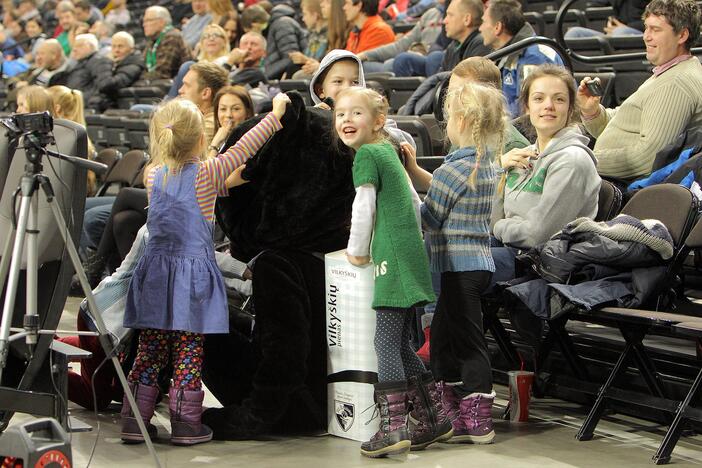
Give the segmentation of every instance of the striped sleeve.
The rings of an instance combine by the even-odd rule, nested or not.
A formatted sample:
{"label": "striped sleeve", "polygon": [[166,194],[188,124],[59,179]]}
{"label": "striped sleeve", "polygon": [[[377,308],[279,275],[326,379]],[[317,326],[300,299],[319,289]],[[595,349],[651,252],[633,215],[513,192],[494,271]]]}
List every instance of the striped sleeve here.
{"label": "striped sleeve", "polygon": [[224,153],[215,158],[210,159],[204,162],[202,168],[208,176],[216,192],[220,195],[225,195],[229,192],[226,186],[226,179],[230,174],[254,155],[265,143],[269,138],[282,128],[281,123],[272,112],[271,112],[254,127],[241,137],[238,142]]}

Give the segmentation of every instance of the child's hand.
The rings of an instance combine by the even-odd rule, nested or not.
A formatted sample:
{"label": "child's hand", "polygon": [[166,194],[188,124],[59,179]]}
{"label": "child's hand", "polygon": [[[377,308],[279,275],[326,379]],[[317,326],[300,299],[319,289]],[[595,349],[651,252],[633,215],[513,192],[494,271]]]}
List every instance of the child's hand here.
{"label": "child's hand", "polygon": [[347,251],[346,255],[349,262],[353,265],[358,266],[362,266],[367,264],[370,263],[370,256],[354,256],[350,254]]}
{"label": "child's hand", "polygon": [[400,148],[404,157],[405,167],[409,171],[417,167],[416,154],[416,149],[410,144],[406,142],[400,143]]}
{"label": "child's hand", "polygon": [[279,121],[284,114],[288,103],[292,103],[290,99],[286,94],[282,93],[278,93],[273,99],[272,103],[273,107],[272,111]]}
{"label": "child's hand", "polygon": [[245,164],[240,166],[233,172],[228,176],[225,183],[227,188],[231,188],[242,185],[249,182],[249,181],[242,178],[242,173],[246,166]]}
{"label": "child's hand", "polygon": [[308,59],[304,64],[302,67],[302,71],[306,74],[308,75],[312,75],[318,70],[320,65],[319,61],[312,59]]}

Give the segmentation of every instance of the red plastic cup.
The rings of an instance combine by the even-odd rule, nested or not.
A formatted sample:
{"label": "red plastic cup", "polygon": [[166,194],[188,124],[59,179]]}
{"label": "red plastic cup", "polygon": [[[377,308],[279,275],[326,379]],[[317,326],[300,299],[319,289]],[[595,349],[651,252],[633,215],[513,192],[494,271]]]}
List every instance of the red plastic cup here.
{"label": "red plastic cup", "polygon": [[527,422],[529,415],[529,406],[534,378],[534,373],[529,371],[508,371],[509,383],[510,405],[510,422]]}

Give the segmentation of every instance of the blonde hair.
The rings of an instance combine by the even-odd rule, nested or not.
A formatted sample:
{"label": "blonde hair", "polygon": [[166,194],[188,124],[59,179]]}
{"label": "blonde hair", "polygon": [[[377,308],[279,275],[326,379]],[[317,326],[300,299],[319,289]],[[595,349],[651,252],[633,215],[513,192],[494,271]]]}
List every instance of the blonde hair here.
{"label": "blonde hair", "polygon": [[204,155],[204,123],[202,114],[196,105],[190,101],[180,98],[175,98],[157,107],[151,118],[149,129],[151,160],[145,171],[145,177],[151,168],[158,165],[163,165],[169,168],[166,174],[171,171],[180,172],[187,161],[191,160],[195,156],[201,159]]}
{"label": "blonde hair", "polygon": [[[230,50],[230,46],[227,32],[219,25],[211,23],[203,29],[199,43],[200,52],[197,58],[200,61],[206,61],[211,62],[220,57],[229,54]],[[213,32],[221,35],[224,42],[224,44],[219,54],[215,56],[212,56],[205,52],[204,45],[205,38],[203,37],[209,32]]]}
{"label": "blonde hair", "polygon": [[466,132],[470,131],[471,140],[476,149],[476,165],[468,179],[469,186],[474,190],[476,189],[477,174],[481,159],[493,149],[496,160],[500,157],[503,144],[504,135],[507,122],[507,115],[505,101],[503,93],[492,86],[469,82],[448,93],[445,103],[444,113],[450,119],[463,119],[463,128]]}
{"label": "blonde hair", "polygon": [[[48,93],[51,97],[52,103],[52,114],[57,118],[61,118],[75,122],[87,128],[86,121],[84,115],[84,101],[82,92],[79,90],[71,89],[62,85],[51,86],[47,89]],[[95,148],[89,137],[88,139],[88,151],[91,158],[95,152]]]}
{"label": "blonde hair", "polygon": [[54,114],[54,110],[51,96],[44,87],[33,85],[31,86],[27,86],[20,89],[17,94],[18,98],[23,95],[26,100],[29,113],[49,111],[48,112],[53,115]]}
{"label": "blonde hair", "polygon": [[223,16],[229,16],[233,11],[236,15],[236,11],[231,1],[229,0],[208,0],[208,4],[210,11],[216,15]]}
{"label": "blonde hair", "polygon": [[[375,119],[381,116],[385,119],[388,115],[389,105],[387,99],[376,91],[372,89],[357,86],[353,86],[340,91],[337,95],[335,100],[337,103],[344,97],[348,96],[360,98],[364,101],[364,105],[370,110],[373,118]],[[378,140],[389,139],[387,132],[382,128],[377,132]],[[334,113],[334,129],[336,125],[336,113]]]}

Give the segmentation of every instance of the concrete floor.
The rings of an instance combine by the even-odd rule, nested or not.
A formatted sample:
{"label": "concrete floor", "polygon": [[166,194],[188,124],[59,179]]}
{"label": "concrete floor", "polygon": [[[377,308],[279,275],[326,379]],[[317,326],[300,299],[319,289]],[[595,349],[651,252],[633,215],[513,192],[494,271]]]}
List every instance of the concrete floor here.
{"label": "concrete floor", "polygon": [[[389,466],[446,468],[471,466],[482,467],[651,467],[651,458],[661,441],[665,428],[645,421],[614,415],[604,418],[598,427],[596,438],[588,442],[579,442],[573,439],[586,413],[585,407],[554,399],[541,399],[532,401],[530,422],[515,424],[499,419],[506,403],[507,389],[497,385],[498,398],[493,412],[497,437],[494,444],[485,446],[460,446],[437,444],[422,452],[414,452],[405,457],[373,460],[360,456],[359,443],[327,435],[287,438],[271,438],[265,441],[217,442],[186,448],[171,446],[168,441],[169,420],[167,405],[160,403],[153,422],[158,426],[160,436],[155,445],[162,466],[175,468],[196,465],[219,467],[333,467],[337,468]],[[70,409],[72,416],[93,426],[93,431],[72,434],[73,466],[82,467],[87,465],[93,450],[91,467],[146,467],[155,465],[145,446],[126,446],[119,441],[119,408],[115,404],[114,411],[97,414],[71,404]],[[677,467],[702,465],[702,436],[683,438],[677,445],[670,465]],[[62,328],[74,328],[78,300],[70,297],[62,321]],[[16,415],[10,425],[29,420],[30,416]],[[209,394],[205,402],[207,406],[220,406]]]}

